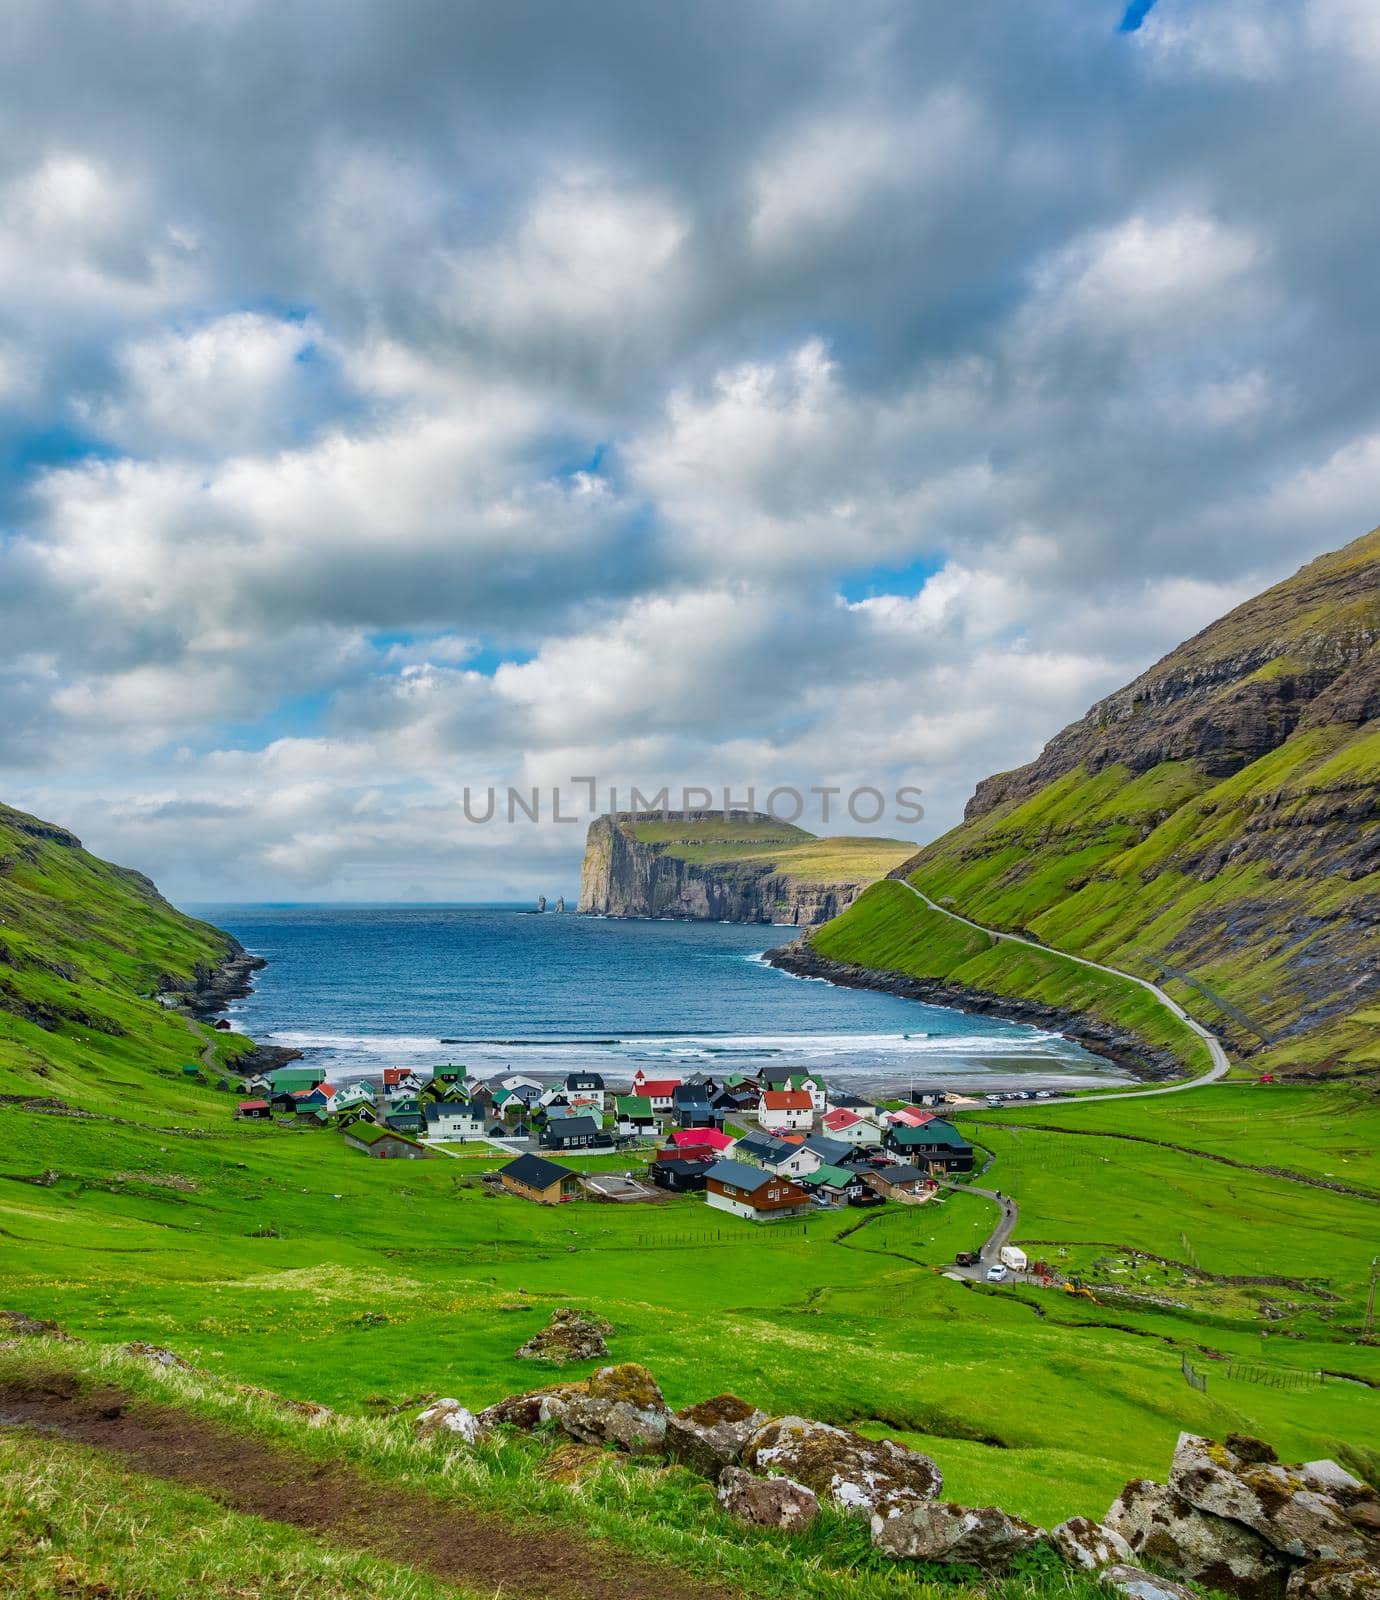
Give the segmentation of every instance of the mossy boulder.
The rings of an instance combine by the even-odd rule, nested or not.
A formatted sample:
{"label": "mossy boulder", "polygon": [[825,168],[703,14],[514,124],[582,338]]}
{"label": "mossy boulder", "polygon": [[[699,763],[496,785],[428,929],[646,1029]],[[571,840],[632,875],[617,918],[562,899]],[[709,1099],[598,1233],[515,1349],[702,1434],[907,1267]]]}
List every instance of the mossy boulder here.
{"label": "mossy boulder", "polygon": [[1305,1562],[1324,1560],[1365,1561],[1372,1553],[1369,1539],[1349,1521],[1335,1496],[1315,1489],[1302,1468],[1280,1464],[1271,1452],[1264,1460],[1249,1439],[1244,1455],[1234,1448],[1230,1438],[1225,1446],[1186,1432],[1179,1437],[1169,1477],[1169,1488],[1183,1501],[1198,1510],[1248,1527],[1279,1552]]}
{"label": "mossy boulder", "polygon": [[1380,1566],[1359,1562],[1320,1561],[1299,1568],[1291,1579],[1288,1591],[1288,1600],[1380,1600]]}
{"label": "mossy boulder", "polygon": [[665,1442],[667,1453],[707,1477],[716,1477],[724,1467],[738,1465],[749,1441],[769,1420],[765,1413],[733,1395],[720,1395],[678,1412],[667,1418]]}
{"label": "mossy boulder", "polygon": [[576,1393],[551,1395],[542,1401],[540,1412],[542,1422],[552,1422],[578,1442],[613,1445],[634,1453],[647,1453],[663,1449],[669,1413],[657,1381],[647,1369],[635,1363],[623,1363],[598,1369]]}
{"label": "mossy boulder", "polygon": [[1086,1517],[1073,1517],[1057,1525],[1049,1535],[1049,1543],[1068,1564],[1083,1572],[1094,1573],[1107,1566],[1130,1562],[1133,1552],[1124,1538],[1113,1530]]}
{"label": "mossy boulder", "polygon": [[604,1359],[609,1353],[605,1338],[613,1332],[612,1325],[569,1306],[554,1310],[547,1326],[538,1332],[514,1353],[518,1359],[543,1361],[559,1365],[580,1361]]}
{"label": "mossy boulder", "polygon": [[803,1484],[852,1514],[887,1516],[904,1507],[936,1498],[942,1489],[943,1475],[933,1459],[888,1440],[873,1440],[846,1429],[796,1416],[787,1416],[768,1422],[751,1438],[743,1452],[743,1465],[754,1473],[779,1472]]}
{"label": "mossy boulder", "polygon": [[811,1489],[786,1477],[759,1478],[735,1466],[726,1466],[718,1479],[717,1501],[724,1511],[746,1525],[798,1531],[808,1527],[818,1518],[820,1509],[818,1497]]}
{"label": "mossy boulder", "polygon": [[1228,1518],[1200,1510],[1179,1497],[1172,1488],[1146,1480],[1134,1480],[1126,1485],[1104,1519],[1107,1526],[1126,1541],[1137,1556],[1174,1575],[1247,1600],[1282,1600],[1293,1564],[1256,1532]]}
{"label": "mossy boulder", "polygon": [[894,1508],[888,1515],[874,1514],[871,1519],[872,1544],[884,1553],[899,1558],[973,1565],[988,1569],[1002,1568],[1035,1545],[1043,1536],[1042,1530],[993,1506],[977,1508],[933,1501],[918,1501]]}

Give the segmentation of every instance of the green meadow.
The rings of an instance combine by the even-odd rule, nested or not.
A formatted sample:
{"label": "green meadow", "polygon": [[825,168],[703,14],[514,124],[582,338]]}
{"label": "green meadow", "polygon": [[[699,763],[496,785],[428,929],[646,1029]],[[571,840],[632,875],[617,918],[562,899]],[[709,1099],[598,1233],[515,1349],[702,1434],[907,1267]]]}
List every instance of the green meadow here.
{"label": "green meadow", "polygon": [[[993,1205],[962,1190],[931,1206],[815,1215],[806,1226],[758,1227],[710,1212],[697,1196],[631,1207],[580,1202],[548,1211],[488,1191],[478,1177],[496,1158],[381,1163],[346,1149],[335,1133],[233,1123],[225,1099],[200,1090],[201,1115],[139,1125],[0,1107],[0,1303],[52,1318],[87,1342],[164,1344],[208,1371],[363,1416],[423,1393],[450,1393],[476,1408],[542,1379],[512,1355],[558,1304],[579,1304],[611,1320],[613,1355],[649,1365],[676,1406],[730,1389],[762,1406],[904,1435],[936,1456],[957,1498],[1002,1504],[1046,1525],[1072,1513],[1100,1514],[1128,1476],[1163,1472],[1179,1429],[1256,1431],[1291,1457],[1337,1456],[1375,1463],[1380,1423],[1380,1357],[1356,1340],[1377,1216],[1373,1202],[1118,1138],[1016,1128],[975,1117],[970,1130],[996,1157],[984,1181],[1016,1194],[1023,1209],[1019,1240],[1129,1297],[1092,1303],[1050,1291],[955,1283],[942,1268],[991,1229]],[[1271,1372],[1347,1374],[1286,1389],[1225,1374],[1228,1355]],[[1227,1087],[1195,1093],[1240,1095],[1247,1129],[1274,1127],[1266,1095]],[[1299,1280],[1296,1288],[1225,1284],[1226,1277],[1271,1274]],[[1211,1374],[1206,1395],[1187,1387],[1183,1357]],[[1058,1109],[1063,1119],[1134,1110],[1130,1105]],[[1130,1261],[1130,1251],[1154,1253],[1171,1266]]]}

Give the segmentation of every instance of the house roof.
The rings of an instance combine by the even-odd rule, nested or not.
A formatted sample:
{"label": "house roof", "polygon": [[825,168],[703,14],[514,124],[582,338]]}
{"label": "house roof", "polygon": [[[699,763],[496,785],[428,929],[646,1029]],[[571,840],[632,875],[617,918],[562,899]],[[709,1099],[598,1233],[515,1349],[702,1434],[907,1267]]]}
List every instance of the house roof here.
{"label": "house roof", "polygon": [[824,1163],[836,1165],[852,1153],[852,1147],[845,1142],[817,1134],[811,1134],[804,1141],[804,1146],[822,1158]]}
{"label": "house roof", "polygon": [[255,1109],[266,1109],[270,1106],[267,1100],[261,1098],[259,1099],[253,1099],[241,1102],[237,1106],[237,1110],[243,1111]]}
{"label": "house roof", "polygon": [[825,1164],[802,1180],[812,1185],[825,1185],[831,1187],[842,1188],[857,1180],[858,1175],[855,1171]]}
{"label": "house roof", "polygon": [[563,1117],[549,1124],[547,1131],[553,1135],[563,1138],[575,1138],[588,1137],[596,1134],[600,1131],[599,1126],[592,1117],[584,1116]]}
{"label": "house roof", "polygon": [[893,1124],[904,1124],[909,1126],[918,1127],[935,1120],[935,1113],[916,1110],[910,1107],[903,1107],[888,1114]]}
{"label": "house roof", "polygon": [[650,1097],[671,1097],[682,1081],[675,1078],[654,1080],[645,1078],[640,1073],[634,1080],[634,1087],[639,1089],[640,1094]]}
{"label": "house roof", "polygon": [[971,1149],[970,1145],[953,1125],[941,1119],[933,1119],[922,1127],[900,1126],[894,1127],[891,1131],[893,1142],[904,1145],[927,1144],[940,1144],[957,1149]]}
{"label": "house roof", "polygon": [[764,1132],[746,1134],[737,1141],[737,1149],[742,1153],[764,1159],[769,1153],[779,1151],[789,1154],[796,1146],[773,1135]]}
{"label": "house roof", "polygon": [[707,1175],[709,1169],[701,1162],[683,1159],[671,1159],[657,1164],[664,1170],[669,1170],[683,1176],[687,1176],[701,1173]]}
{"label": "house roof", "polygon": [[605,1085],[601,1074],[590,1072],[576,1072],[568,1075],[564,1081],[564,1087],[568,1090],[596,1090],[603,1091]]}
{"label": "house roof", "polygon": [[767,1110],[788,1111],[812,1110],[812,1101],[808,1091],[794,1089],[778,1091],[767,1090],[763,1093],[762,1104]]}
{"label": "house roof", "polygon": [[836,1132],[859,1124],[866,1120],[847,1108],[837,1108],[826,1113],[822,1119],[822,1126],[831,1132]]}
{"label": "house roof", "polygon": [[891,1185],[911,1183],[927,1176],[921,1169],[908,1165],[893,1165],[876,1170],[876,1176]]}
{"label": "house roof", "polygon": [[671,1133],[671,1141],[679,1148],[711,1147],[717,1150],[726,1150],[734,1144],[732,1137],[718,1129],[701,1128],[703,1129],[678,1129]]}
{"label": "house roof", "polygon": [[500,1169],[500,1174],[533,1189],[544,1190],[564,1179],[575,1175],[571,1170],[534,1154],[523,1154]]}
{"label": "house roof", "polygon": [[616,1110],[621,1115],[634,1118],[650,1118],[654,1115],[650,1099],[644,1095],[616,1096]]}
{"label": "house roof", "polygon": [[862,1109],[873,1109],[873,1103],[853,1093],[844,1091],[831,1092],[829,1097],[831,1105],[837,1108]]}
{"label": "house roof", "polygon": [[721,1158],[706,1169],[706,1178],[716,1180],[753,1193],[766,1184],[781,1181],[778,1176],[729,1158]]}

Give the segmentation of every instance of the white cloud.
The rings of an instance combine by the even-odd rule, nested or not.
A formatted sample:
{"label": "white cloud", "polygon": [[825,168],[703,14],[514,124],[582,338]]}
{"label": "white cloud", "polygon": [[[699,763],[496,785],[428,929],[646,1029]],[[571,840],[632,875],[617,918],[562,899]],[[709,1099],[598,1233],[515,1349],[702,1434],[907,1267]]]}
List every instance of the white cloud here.
{"label": "white cloud", "polygon": [[78,412],[102,435],[136,452],[193,450],[222,457],[295,441],[316,410],[304,364],[324,336],[320,327],[310,320],[287,320],[252,312],[229,314],[188,330],[167,330],[127,342],[116,354],[117,388],[112,396],[81,401]]}
{"label": "white cloud", "polygon": [[1113,227],[1092,230],[1057,251],[1035,269],[1033,313],[1037,329],[1072,328],[1091,333],[1114,335],[1140,334],[1153,330],[1168,338],[1183,339],[1221,319],[1236,320],[1261,310],[1253,279],[1267,257],[1264,245],[1250,230],[1225,223],[1207,211],[1192,209],[1161,217],[1136,213]]}

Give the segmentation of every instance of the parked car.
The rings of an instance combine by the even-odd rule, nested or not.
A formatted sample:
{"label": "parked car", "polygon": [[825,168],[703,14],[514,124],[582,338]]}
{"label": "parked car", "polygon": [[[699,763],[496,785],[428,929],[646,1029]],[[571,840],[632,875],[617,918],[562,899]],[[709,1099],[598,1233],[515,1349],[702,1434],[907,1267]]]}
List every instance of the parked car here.
{"label": "parked car", "polygon": [[1008,1276],[1008,1268],[1004,1265],[999,1263],[990,1267],[985,1274],[988,1282],[1004,1282]]}
{"label": "parked car", "polygon": [[977,1266],[980,1262],[980,1253],[975,1251],[958,1251],[955,1257],[956,1264],[960,1266]]}

